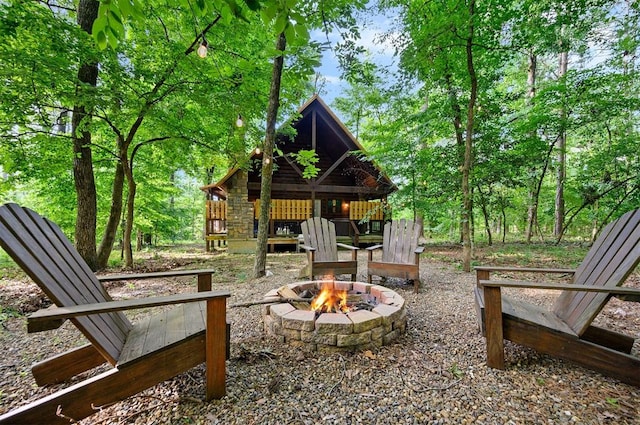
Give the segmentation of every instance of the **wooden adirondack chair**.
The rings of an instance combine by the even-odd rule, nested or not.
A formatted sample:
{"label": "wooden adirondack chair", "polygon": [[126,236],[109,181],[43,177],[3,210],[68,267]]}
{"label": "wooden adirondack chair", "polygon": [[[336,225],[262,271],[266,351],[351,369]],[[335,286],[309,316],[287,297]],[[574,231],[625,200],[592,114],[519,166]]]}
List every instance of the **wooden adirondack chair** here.
{"label": "wooden adirondack chair", "polygon": [[[351,280],[355,282],[357,271],[357,251],[359,248],[337,242],[336,237],[335,224],[323,218],[317,217],[312,217],[301,223],[301,229],[303,234],[304,242],[300,247],[306,251],[308,256],[307,274],[313,279],[316,276],[325,276],[329,275],[334,276],[341,274],[351,274]],[[351,250],[352,256],[350,261],[340,261],[338,258],[338,247]]]}
{"label": "wooden adirondack chair", "polygon": [[[640,301],[640,290],[620,287],[640,262],[640,209],[627,213],[605,227],[577,270],[497,267],[477,267],[477,284],[475,295],[480,325],[487,341],[487,365],[494,368],[504,369],[504,355],[503,338],[530,347],[540,352],[565,359],[633,385],[640,385],[640,358],[631,355],[634,338],[606,329],[594,326],[592,322],[612,296],[632,301]],[[573,274],[572,284],[533,283],[489,280],[491,271],[512,273],[516,271]],[[554,289],[561,291],[551,311],[515,298],[501,294],[501,287]]]}
{"label": "wooden adirondack chair", "polygon": [[[368,247],[368,282],[372,283],[372,275],[388,277],[396,277],[408,280],[414,282],[414,290],[417,294],[420,285],[419,268],[419,255],[424,251],[424,247],[418,245],[420,235],[422,234],[422,222],[403,219],[386,223],[383,230],[383,244]],[[373,252],[382,248],[382,256],[381,261],[373,261]]]}
{"label": "wooden adirondack chair", "polygon": [[[206,362],[206,399],[219,398],[225,395],[225,365],[227,341],[226,302],[229,293],[225,291],[212,291],[114,302],[101,284],[60,229],[53,223],[30,210],[14,204],[0,205],[0,245],[58,307],[41,310],[28,317],[29,332],[58,328],[67,318],[71,320],[91,343],[36,364],[32,370],[39,385],[60,382],[109,361],[114,368],[0,416],[0,424],[44,424],[69,423],[69,419],[78,420],[97,412],[92,406],[103,406],[121,400],[200,364]],[[211,289],[211,270],[201,270],[108,277],[102,280],[137,279],[147,277],[198,275],[198,289]],[[134,325],[123,315],[122,310],[161,306],[170,304],[182,304],[177,307],[148,318]]]}

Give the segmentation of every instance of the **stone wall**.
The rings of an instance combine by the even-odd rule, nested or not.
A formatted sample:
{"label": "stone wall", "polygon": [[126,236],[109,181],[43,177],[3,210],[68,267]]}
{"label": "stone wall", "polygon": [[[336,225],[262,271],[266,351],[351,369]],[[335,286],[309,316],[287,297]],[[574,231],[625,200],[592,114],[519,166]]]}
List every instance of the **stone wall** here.
{"label": "stone wall", "polygon": [[253,241],[254,217],[253,204],[248,201],[248,173],[244,170],[238,170],[227,182],[227,241],[229,253],[255,253],[255,241]]}

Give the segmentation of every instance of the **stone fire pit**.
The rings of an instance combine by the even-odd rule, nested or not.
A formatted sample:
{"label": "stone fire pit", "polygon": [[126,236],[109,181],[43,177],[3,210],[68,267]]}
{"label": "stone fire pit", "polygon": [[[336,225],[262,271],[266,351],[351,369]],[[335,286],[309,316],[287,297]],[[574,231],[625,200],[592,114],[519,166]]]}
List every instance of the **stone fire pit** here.
{"label": "stone fire pit", "polygon": [[298,295],[306,290],[316,291],[329,284],[339,290],[346,290],[351,300],[359,294],[370,304],[370,309],[361,309],[344,313],[323,313],[295,308],[294,303],[282,302],[277,288],[265,294],[265,300],[273,299],[275,304],[266,305],[263,309],[264,330],[281,341],[310,351],[327,352],[335,352],[354,351],[378,347],[389,344],[406,331],[406,321],[405,300],[396,292],[383,286],[359,282],[333,281],[308,281],[286,285]]}

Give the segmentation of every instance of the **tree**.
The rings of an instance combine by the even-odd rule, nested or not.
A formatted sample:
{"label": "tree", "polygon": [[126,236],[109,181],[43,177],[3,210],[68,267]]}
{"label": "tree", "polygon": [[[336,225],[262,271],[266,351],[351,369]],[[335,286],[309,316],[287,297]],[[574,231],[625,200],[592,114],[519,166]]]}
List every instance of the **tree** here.
{"label": "tree", "polygon": [[[78,201],[76,222],[75,241],[76,248],[92,270],[99,268],[96,245],[97,196],[93,168],[91,145],[91,113],[89,109],[97,100],[93,98],[98,77],[98,63],[94,60],[88,60],[79,64],[76,88],[77,102],[73,105],[71,133],[73,141],[73,151],[74,155],[73,166],[75,187]],[[98,0],[80,0],[77,12],[77,21],[80,28],[90,35],[94,22],[97,17],[99,4]]]}
{"label": "tree", "polygon": [[278,113],[280,98],[280,88],[282,76],[284,59],[283,56],[286,46],[286,37],[284,31],[278,34],[276,45],[276,51],[280,53],[273,59],[273,69],[267,114],[267,123],[263,154],[263,159],[261,171],[261,185],[260,196],[261,206],[258,227],[256,257],[254,267],[254,277],[261,277],[265,275],[266,271],[266,259],[268,236],[268,228],[271,200],[271,187],[273,168],[273,156],[275,145],[277,113]]}

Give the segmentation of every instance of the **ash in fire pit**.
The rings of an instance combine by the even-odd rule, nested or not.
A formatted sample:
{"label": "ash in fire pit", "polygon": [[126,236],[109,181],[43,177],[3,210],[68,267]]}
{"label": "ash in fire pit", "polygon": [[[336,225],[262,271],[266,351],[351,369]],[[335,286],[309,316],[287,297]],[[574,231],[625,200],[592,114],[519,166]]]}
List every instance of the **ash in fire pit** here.
{"label": "ash in fire pit", "polygon": [[[266,331],[282,341],[313,351],[330,352],[352,351],[388,345],[406,331],[406,315],[404,299],[394,291],[386,287],[359,282],[327,281],[310,281],[291,284],[271,291],[265,295],[265,300],[273,299],[274,303],[263,308],[263,317]],[[290,302],[280,302],[281,298],[296,299]]]}

